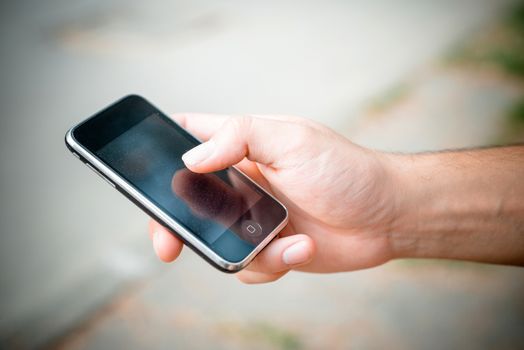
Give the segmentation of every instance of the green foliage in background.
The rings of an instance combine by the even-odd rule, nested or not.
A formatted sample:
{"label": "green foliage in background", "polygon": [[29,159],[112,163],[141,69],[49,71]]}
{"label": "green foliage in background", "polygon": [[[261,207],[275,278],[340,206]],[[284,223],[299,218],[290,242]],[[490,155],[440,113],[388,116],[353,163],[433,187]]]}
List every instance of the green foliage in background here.
{"label": "green foliage in background", "polygon": [[521,3],[508,13],[503,20],[498,23],[490,30],[483,32],[482,34],[455,48],[447,58],[448,62],[455,64],[459,64],[488,65],[500,70],[504,73],[519,79],[524,78],[524,3]]}
{"label": "green foliage in background", "polygon": [[[524,80],[524,1],[510,11],[499,21],[491,27],[458,46],[446,58],[447,63],[456,66],[469,66],[482,69],[487,68],[494,69],[502,74],[504,78],[512,80],[518,84],[522,84]],[[522,140],[524,133],[524,96],[521,96],[515,103],[508,108],[505,121],[505,125],[499,139],[494,143],[504,144]]]}
{"label": "green foliage in background", "polygon": [[511,107],[508,111],[507,116],[508,116],[507,121],[507,125],[505,138],[511,140],[519,139],[519,135],[524,135],[524,95],[513,105]]}
{"label": "green foliage in background", "polygon": [[386,110],[390,108],[398,103],[403,99],[409,96],[410,88],[407,84],[399,84],[392,87],[381,95],[371,100],[368,106],[370,112],[378,113]]}

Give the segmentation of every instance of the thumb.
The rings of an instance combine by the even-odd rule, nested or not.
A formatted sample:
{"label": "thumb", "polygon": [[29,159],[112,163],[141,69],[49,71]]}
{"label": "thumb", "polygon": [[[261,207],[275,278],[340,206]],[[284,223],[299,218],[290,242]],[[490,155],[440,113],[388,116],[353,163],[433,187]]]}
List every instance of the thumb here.
{"label": "thumb", "polygon": [[194,172],[210,172],[220,170],[238,163],[246,157],[251,161],[270,166],[276,166],[286,153],[298,144],[289,139],[297,134],[297,128],[304,128],[304,126],[286,121],[246,116],[241,117],[233,117],[226,121],[210,140],[197,146],[184,154],[182,158],[187,167]]}

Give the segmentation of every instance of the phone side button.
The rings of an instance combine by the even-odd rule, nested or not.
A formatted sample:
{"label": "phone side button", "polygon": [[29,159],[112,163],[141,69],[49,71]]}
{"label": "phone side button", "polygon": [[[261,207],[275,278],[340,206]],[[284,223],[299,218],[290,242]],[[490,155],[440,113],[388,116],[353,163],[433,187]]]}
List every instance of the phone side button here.
{"label": "phone side button", "polygon": [[87,167],[88,167],[97,174],[109,184],[113,187],[116,188],[115,184],[112,182],[106,177],[102,174],[96,169],[88,163],[85,163]]}

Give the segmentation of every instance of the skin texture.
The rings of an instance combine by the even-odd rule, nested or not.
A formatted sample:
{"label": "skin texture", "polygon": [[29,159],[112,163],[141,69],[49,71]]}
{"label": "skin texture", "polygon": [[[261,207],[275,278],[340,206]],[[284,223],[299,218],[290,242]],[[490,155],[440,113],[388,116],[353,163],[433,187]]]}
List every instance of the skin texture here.
{"label": "skin texture", "polygon": [[[424,155],[396,155],[373,151],[354,144],[329,128],[305,119],[287,116],[243,116],[237,117],[195,114],[179,114],[172,117],[182,126],[205,142],[182,156],[186,166],[195,173],[207,173],[236,165],[285,204],[289,211],[290,224],[255,259],[248,267],[236,275],[244,283],[262,283],[277,280],[291,270],[324,273],[354,270],[373,267],[399,257],[448,258],[512,264],[522,264],[524,260],[524,208],[520,199],[524,198],[524,150],[520,146],[487,151],[455,152]],[[155,251],[161,260],[169,262],[177,258],[184,244],[158,223],[150,221],[149,230]]]}

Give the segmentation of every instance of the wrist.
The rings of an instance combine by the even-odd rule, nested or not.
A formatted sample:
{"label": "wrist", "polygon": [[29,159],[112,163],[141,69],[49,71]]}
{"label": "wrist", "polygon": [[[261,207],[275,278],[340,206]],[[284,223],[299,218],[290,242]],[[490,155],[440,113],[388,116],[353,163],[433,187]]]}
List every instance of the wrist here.
{"label": "wrist", "polygon": [[443,154],[417,154],[413,155],[390,155],[393,166],[393,174],[396,184],[396,211],[389,233],[394,258],[455,258],[459,259],[471,255],[469,243],[478,226],[478,218],[490,215],[491,205],[480,196],[472,201],[472,192],[467,187],[467,175],[461,173],[460,166]]}
{"label": "wrist", "polygon": [[522,246],[522,228],[518,226],[522,221],[523,204],[518,193],[522,188],[516,185],[522,172],[512,161],[502,162],[497,154],[491,154],[489,150],[407,155],[388,154],[392,180],[396,183],[395,200],[395,213],[389,232],[391,250],[394,258],[440,258],[459,259],[488,262],[505,263],[508,256],[514,258],[523,252],[515,247]]}
{"label": "wrist", "polygon": [[416,197],[417,190],[413,188],[414,166],[413,156],[383,152],[373,151],[379,170],[375,170],[381,174],[381,179],[380,184],[374,184],[378,187],[380,195],[375,200],[375,207],[379,206],[381,210],[376,210],[380,215],[380,219],[376,220],[379,224],[375,226],[377,230],[385,234],[389,241],[389,253],[390,259],[413,257],[416,253],[418,249],[418,239],[416,231],[413,226],[417,219],[416,208]]}
{"label": "wrist", "polygon": [[391,153],[381,153],[389,184],[388,194],[390,202],[390,214],[385,227],[385,231],[388,236],[392,259],[414,257],[419,249],[419,238],[415,229],[416,225],[417,215],[416,195],[417,191],[413,188],[415,167],[415,162],[412,155],[397,154]]}
{"label": "wrist", "polygon": [[429,237],[422,232],[421,221],[422,212],[431,210],[434,198],[431,194],[433,190],[429,184],[435,185],[433,177],[426,171],[432,167],[429,161],[417,155],[388,154],[390,169],[390,175],[394,184],[393,199],[395,209],[391,222],[388,233],[393,258],[402,258],[429,257],[425,240]]}

